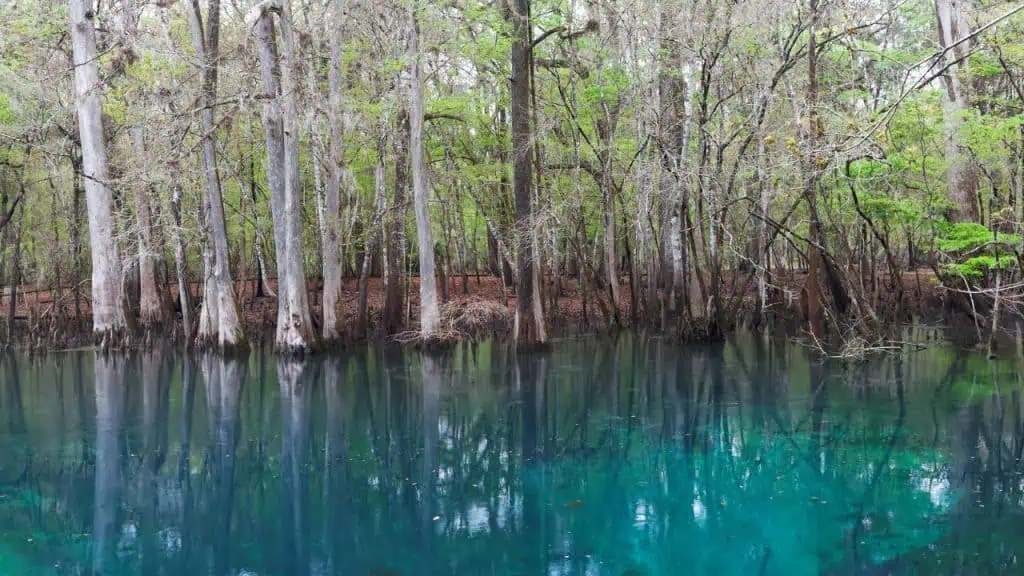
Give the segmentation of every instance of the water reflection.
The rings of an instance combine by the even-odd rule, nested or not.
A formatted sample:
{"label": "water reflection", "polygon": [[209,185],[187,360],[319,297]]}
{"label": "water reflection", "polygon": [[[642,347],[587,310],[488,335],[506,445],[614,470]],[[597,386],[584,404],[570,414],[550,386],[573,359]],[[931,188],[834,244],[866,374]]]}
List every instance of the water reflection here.
{"label": "water reflection", "polygon": [[[93,541],[93,572],[99,574],[109,573],[115,558],[122,485],[122,448],[121,444],[122,418],[127,362],[122,358],[100,355],[95,358],[95,404],[96,408],[95,435],[95,485],[92,529]],[[124,536],[134,538],[134,531],[128,530]]]}
{"label": "water reflection", "polygon": [[308,362],[280,361],[256,352],[245,359],[193,358],[163,348],[128,357],[76,354],[43,361],[7,354],[0,369],[0,574],[410,574],[742,574],[1015,573],[1024,530],[1024,421],[1017,360],[995,362],[943,348],[849,364],[822,363],[788,342],[752,336],[717,347],[680,347],[638,336],[562,343],[550,354],[517,355],[502,347],[481,343],[430,356],[383,347]]}

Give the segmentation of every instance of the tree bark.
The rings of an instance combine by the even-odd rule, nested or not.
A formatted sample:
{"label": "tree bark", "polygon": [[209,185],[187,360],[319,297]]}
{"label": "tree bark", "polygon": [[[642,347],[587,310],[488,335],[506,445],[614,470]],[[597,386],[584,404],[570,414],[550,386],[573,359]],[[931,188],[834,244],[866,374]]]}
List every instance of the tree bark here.
{"label": "tree bark", "polygon": [[511,50],[511,98],[510,111],[512,128],[513,182],[516,217],[516,236],[519,247],[517,262],[518,285],[514,332],[517,346],[521,348],[544,344],[547,339],[538,284],[537,260],[535,250],[532,202],[531,132],[530,119],[530,0],[514,0],[507,15],[513,29],[513,42]]}
{"label": "tree bark", "polygon": [[9,293],[7,317],[7,339],[9,345],[14,343],[14,329],[16,318],[18,289],[21,283],[21,243],[25,227],[24,204],[20,204],[17,209],[19,213],[16,224],[8,228],[13,241],[8,283],[9,287]]}
{"label": "tree bark", "polygon": [[[139,177],[133,186],[134,204],[136,214],[140,292],[140,307],[139,312],[140,326],[147,332],[161,333],[171,322],[173,313],[168,295],[162,291],[158,279],[157,266],[161,258],[156,237],[150,194],[150,185]],[[139,35],[138,24],[143,6],[141,0],[135,0],[125,4],[124,25],[125,35],[133,44]],[[144,158],[147,144],[144,125],[138,123],[130,129],[130,138],[133,151]],[[144,93],[137,100],[136,106],[143,107],[147,104],[148,94]]]}
{"label": "tree bark", "polygon": [[819,278],[819,271],[821,264],[820,241],[819,237],[820,221],[818,214],[816,193],[819,169],[818,137],[821,129],[817,112],[818,87],[817,70],[817,46],[816,35],[818,16],[818,0],[808,0],[811,22],[809,26],[807,109],[808,122],[803,163],[804,179],[804,197],[808,206],[809,218],[808,273],[805,281],[806,311],[809,332],[814,340],[823,336],[823,308]]}
{"label": "tree bark", "polygon": [[[185,249],[181,236],[181,177],[174,177],[172,186],[171,211],[173,222],[171,233],[174,250],[176,274],[179,293],[179,300],[182,317],[182,324],[185,342],[189,342],[193,336],[192,297],[187,278],[187,265]],[[174,172],[178,172],[177,167]]]}
{"label": "tree bark", "polygon": [[[262,120],[267,158],[265,169],[270,191],[271,220],[274,243],[279,299],[283,297],[281,282],[286,275],[283,258],[283,250],[287,243],[285,233],[284,218],[280,217],[283,211],[285,179],[284,168],[284,133],[280,92],[280,69],[276,38],[276,29],[272,15],[266,12],[267,4],[258,6],[260,15],[253,28],[257,41],[264,100]],[[282,323],[284,309],[279,304],[277,322]]]}
{"label": "tree bark", "polygon": [[756,175],[758,189],[761,220],[757,223],[756,242],[757,251],[756,255],[758,282],[758,322],[764,324],[766,320],[767,309],[768,253],[768,235],[767,226],[770,203],[770,178],[766,173],[766,160],[764,136],[759,134],[758,141]]}
{"label": "tree bark", "polygon": [[[290,0],[285,0],[279,4],[264,3],[257,7],[259,11],[254,28],[259,44],[260,70],[265,96],[263,120],[267,152],[267,172],[271,190],[271,203],[278,271],[278,307],[275,350],[287,354],[302,354],[316,347],[317,340],[312,328],[304,271],[301,238],[301,185],[299,169],[298,113],[297,100],[299,62],[296,56],[295,32],[292,26]],[[272,11],[279,11],[281,25],[281,48],[279,60]]]}
{"label": "tree bark", "polygon": [[946,174],[947,190],[953,206],[949,215],[952,220],[970,222],[978,220],[977,173],[968,154],[961,152],[962,140],[960,133],[963,122],[963,115],[970,107],[968,89],[962,79],[968,68],[966,56],[970,51],[970,41],[949,48],[970,34],[967,18],[963,11],[966,0],[935,0],[936,13],[940,46],[945,49],[951,49],[944,59],[954,62],[943,78],[946,89],[943,110],[946,146],[946,161],[948,165]]}
{"label": "tree bark", "polygon": [[409,82],[410,122],[410,151],[414,201],[414,208],[416,219],[420,274],[420,334],[423,339],[431,339],[439,329],[440,319],[435,271],[435,259],[428,201],[429,194],[426,167],[424,163],[423,129],[424,119],[424,99],[422,81],[422,58],[419,45],[419,26],[417,14],[418,2],[413,2],[410,8],[409,21],[409,48],[412,66]]}
{"label": "tree bark", "polygon": [[276,297],[276,292],[271,288],[267,272],[267,267],[263,250],[265,242],[264,230],[259,208],[256,181],[254,148],[252,134],[252,122],[246,122],[248,131],[249,145],[249,180],[251,215],[255,229],[254,246],[256,261],[258,268],[256,280],[257,284],[254,290],[255,296],[269,295]]}
{"label": "tree bark", "polygon": [[[666,61],[659,65],[659,96],[660,104],[659,135],[661,150],[661,176],[659,182],[662,212],[660,246],[661,256],[661,287],[662,291],[661,314],[662,330],[668,330],[671,315],[680,312],[680,297],[686,299],[688,287],[684,284],[685,256],[686,245],[682,228],[683,211],[688,211],[685,193],[687,182],[684,172],[689,143],[689,134],[692,117],[692,108],[688,77],[691,66],[683,60],[678,42],[671,42]],[[660,28],[662,38],[667,38],[674,22],[665,9],[661,14]]]}
{"label": "tree bark", "polygon": [[[160,333],[170,326],[172,312],[169,300],[159,285],[157,264],[161,259],[156,240],[156,233],[150,196],[150,187],[146,182],[139,182],[134,187],[134,201],[138,231],[138,254],[140,278],[140,326],[147,332]],[[144,153],[145,147],[144,136],[141,128],[135,127],[131,136],[134,150]]]}
{"label": "tree bark", "polygon": [[292,25],[291,0],[281,0],[281,80],[283,112],[285,176],[283,216],[285,221],[285,277],[279,280],[279,306],[285,302],[287,312],[283,323],[277,325],[276,347],[279,352],[300,353],[316,348],[317,338],[313,331],[309,307],[301,240],[302,230],[302,193],[299,154],[299,114],[297,102],[300,85],[299,75],[301,67],[298,57],[298,36]]}
{"label": "tree bark", "polygon": [[342,263],[340,223],[342,175],[344,160],[342,109],[343,104],[342,81],[342,51],[344,40],[342,23],[344,19],[344,0],[333,0],[334,18],[334,31],[331,37],[331,49],[328,79],[328,119],[330,130],[329,153],[329,171],[325,206],[327,230],[323,248],[323,338],[329,342],[341,337],[341,320],[336,311],[342,288]]}
{"label": "tree bark", "polygon": [[81,211],[81,201],[84,183],[80,137],[77,129],[71,152],[71,160],[73,184],[71,209],[70,238],[72,255],[72,274],[74,306],[76,327],[80,329],[83,323],[82,312],[82,301],[81,290],[82,280]]}
{"label": "tree bark", "polygon": [[606,118],[598,121],[602,142],[600,153],[602,206],[603,225],[604,265],[606,270],[614,322],[618,323],[621,306],[621,300],[618,273],[616,250],[616,216],[614,186],[612,171],[613,145],[613,137],[612,133],[614,124]]}
{"label": "tree bark", "polygon": [[216,153],[216,125],[213,104],[216,99],[219,51],[220,0],[208,0],[208,20],[204,29],[198,0],[191,0],[189,16],[193,46],[202,72],[202,82],[200,98],[202,135],[202,156],[206,182],[205,212],[207,239],[204,249],[204,296],[200,313],[196,344],[202,347],[214,347],[223,351],[247,346],[235,297],[229,262],[228,242]]}
{"label": "tree bark", "polygon": [[110,188],[102,119],[101,98],[93,7],[91,0],[72,0],[70,4],[70,23],[75,69],[75,96],[82,152],[83,176],[85,187],[92,262],[92,292],[93,332],[104,347],[117,345],[116,341],[124,337],[129,325],[121,280],[121,263],[117,244],[113,214],[113,196]]}
{"label": "tree bark", "polygon": [[[375,187],[376,191],[375,204],[376,211],[374,221],[367,230],[366,248],[359,280],[359,289],[357,307],[357,332],[359,337],[365,336],[368,328],[368,314],[367,305],[369,276],[373,254],[377,245],[377,239],[384,236],[383,216],[386,210],[386,174],[384,162],[384,141],[382,136],[379,140],[377,159],[377,166],[375,170]],[[385,267],[389,266],[385,255]]]}
{"label": "tree bark", "polygon": [[382,316],[384,334],[391,335],[400,331],[404,325],[406,282],[404,262],[406,239],[406,220],[408,196],[408,168],[409,118],[408,111],[404,105],[400,105],[397,113],[396,124],[398,133],[393,140],[393,151],[395,166],[394,191],[391,213],[390,230],[386,245],[388,273],[383,315]]}

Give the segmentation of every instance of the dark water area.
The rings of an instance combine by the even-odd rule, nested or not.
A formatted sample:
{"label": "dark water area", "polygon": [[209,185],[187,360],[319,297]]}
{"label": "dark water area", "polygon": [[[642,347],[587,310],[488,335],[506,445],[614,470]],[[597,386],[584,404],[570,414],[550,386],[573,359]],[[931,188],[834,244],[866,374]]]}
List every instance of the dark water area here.
{"label": "dark water area", "polygon": [[518,356],[498,344],[464,345],[435,357],[396,348],[362,347],[342,356],[295,363],[255,351],[242,361],[190,356],[171,350],[117,357],[74,352],[38,358],[9,354],[0,360],[0,574],[223,575],[671,575],[1022,574],[1017,555],[1024,551],[1024,408],[1021,404],[1021,365],[1016,357],[995,361],[943,345],[855,362],[817,361],[803,347],[786,340],[746,334],[720,346],[685,346],[636,335],[559,342],[549,353]]}

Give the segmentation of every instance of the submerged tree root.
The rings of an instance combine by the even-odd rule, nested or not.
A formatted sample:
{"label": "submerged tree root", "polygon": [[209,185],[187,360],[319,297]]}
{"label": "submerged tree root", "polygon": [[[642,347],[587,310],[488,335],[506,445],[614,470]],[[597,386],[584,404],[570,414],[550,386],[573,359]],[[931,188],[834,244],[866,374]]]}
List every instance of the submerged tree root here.
{"label": "submerged tree root", "polygon": [[131,333],[124,329],[111,329],[107,330],[94,332],[94,343],[101,351],[105,352],[121,350],[127,350],[133,348],[136,342]]}

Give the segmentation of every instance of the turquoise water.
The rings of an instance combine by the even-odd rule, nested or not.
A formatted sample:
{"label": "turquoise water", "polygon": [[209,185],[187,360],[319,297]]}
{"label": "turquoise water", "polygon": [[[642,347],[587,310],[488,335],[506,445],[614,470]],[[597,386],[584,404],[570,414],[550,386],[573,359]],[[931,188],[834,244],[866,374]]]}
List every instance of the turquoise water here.
{"label": "turquoise water", "polygon": [[43,360],[8,354],[0,363],[0,574],[426,575],[911,574],[1021,574],[1017,553],[1024,550],[1024,417],[1017,360],[992,361],[937,345],[927,350],[852,363],[814,361],[804,348],[786,341],[747,335],[722,346],[691,347],[630,335],[557,343],[550,353],[518,356],[494,344],[465,345],[431,358],[398,349],[364,348],[329,360],[281,363],[259,351],[235,362],[162,351],[115,358],[86,353],[52,355]]}

